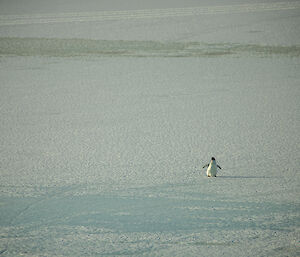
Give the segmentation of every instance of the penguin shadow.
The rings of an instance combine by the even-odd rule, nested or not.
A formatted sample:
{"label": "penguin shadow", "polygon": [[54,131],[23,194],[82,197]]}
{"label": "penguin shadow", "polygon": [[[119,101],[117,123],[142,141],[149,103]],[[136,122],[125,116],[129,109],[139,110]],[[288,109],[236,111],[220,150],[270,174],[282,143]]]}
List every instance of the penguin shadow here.
{"label": "penguin shadow", "polygon": [[[266,176],[239,176],[241,175],[235,176],[231,175],[227,175],[219,174],[222,172],[218,173],[216,177],[209,177],[207,178],[218,179],[274,179],[274,177]],[[192,172],[197,174],[201,173],[205,174],[205,177],[207,177],[206,172],[201,169],[196,169]]]}
{"label": "penguin shadow", "polygon": [[222,176],[217,176],[217,178],[228,179],[269,179],[272,177],[262,176],[226,176],[220,175]]}

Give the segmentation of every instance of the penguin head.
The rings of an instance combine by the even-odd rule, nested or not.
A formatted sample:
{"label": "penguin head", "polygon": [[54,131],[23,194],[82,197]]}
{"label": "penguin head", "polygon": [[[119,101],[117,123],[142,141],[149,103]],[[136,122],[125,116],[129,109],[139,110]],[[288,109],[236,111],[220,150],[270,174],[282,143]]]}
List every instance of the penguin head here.
{"label": "penguin head", "polygon": [[213,161],[215,161],[215,158],[213,157],[210,159]]}

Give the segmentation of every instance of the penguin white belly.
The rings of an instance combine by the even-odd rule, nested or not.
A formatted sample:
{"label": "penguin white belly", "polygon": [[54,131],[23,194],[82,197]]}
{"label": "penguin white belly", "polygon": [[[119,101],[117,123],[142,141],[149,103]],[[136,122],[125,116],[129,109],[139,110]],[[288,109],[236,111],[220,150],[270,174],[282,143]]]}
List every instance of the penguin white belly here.
{"label": "penguin white belly", "polygon": [[207,176],[210,177],[216,177],[217,171],[217,165],[216,165],[213,163],[211,163],[207,169]]}

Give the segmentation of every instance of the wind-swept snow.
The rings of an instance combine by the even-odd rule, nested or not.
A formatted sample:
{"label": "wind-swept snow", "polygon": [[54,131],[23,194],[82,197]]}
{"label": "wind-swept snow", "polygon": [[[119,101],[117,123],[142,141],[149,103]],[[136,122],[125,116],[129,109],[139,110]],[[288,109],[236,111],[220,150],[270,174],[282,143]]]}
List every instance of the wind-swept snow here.
{"label": "wind-swept snow", "polygon": [[273,11],[300,9],[300,2],[286,2],[261,3],[241,4],[214,6],[209,6],[177,8],[151,9],[138,10],[114,11],[89,12],[65,13],[38,14],[4,15],[0,15],[0,26],[36,24],[57,23],[80,22],[88,22],[117,20],[140,19],[152,19],[172,17],[192,16],[205,15],[228,14],[243,13],[260,12]]}

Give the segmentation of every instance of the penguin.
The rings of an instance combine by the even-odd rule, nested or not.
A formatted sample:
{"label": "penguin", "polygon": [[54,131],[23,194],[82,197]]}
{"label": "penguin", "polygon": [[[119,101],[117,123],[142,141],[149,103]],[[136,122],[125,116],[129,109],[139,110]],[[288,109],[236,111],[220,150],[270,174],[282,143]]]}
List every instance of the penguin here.
{"label": "penguin", "polygon": [[221,167],[219,165],[218,166],[214,157],[212,157],[210,163],[204,166],[203,167],[203,168],[208,167],[206,172],[208,177],[216,177],[217,172],[218,168],[221,169]]}

